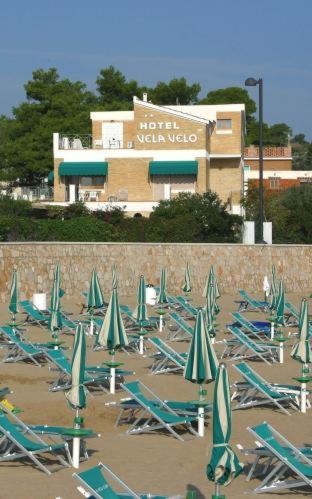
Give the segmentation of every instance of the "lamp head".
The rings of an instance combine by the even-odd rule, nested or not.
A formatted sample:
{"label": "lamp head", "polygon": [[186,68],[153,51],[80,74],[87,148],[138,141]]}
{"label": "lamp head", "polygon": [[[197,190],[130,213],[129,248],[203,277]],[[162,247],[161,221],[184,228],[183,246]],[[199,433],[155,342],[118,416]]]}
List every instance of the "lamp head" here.
{"label": "lamp head", "polygon": [[245,80],[245,86],[255,86],[260,82],[254,78],[250,77]]}

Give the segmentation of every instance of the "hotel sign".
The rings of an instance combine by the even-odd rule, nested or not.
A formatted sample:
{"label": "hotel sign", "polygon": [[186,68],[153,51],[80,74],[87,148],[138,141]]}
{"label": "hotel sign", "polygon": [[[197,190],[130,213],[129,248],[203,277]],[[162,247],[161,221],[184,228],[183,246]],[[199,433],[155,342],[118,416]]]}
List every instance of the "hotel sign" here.
{"label": "hotel sign", "polygon": [[179,127],[176,122],[139,122],[139,129],[141,133],[138,133],[137,136],[138,141],[142,144],[171,143],[196,143],[198,139],[198,135],[193,133],[189,134],[183,133]]}

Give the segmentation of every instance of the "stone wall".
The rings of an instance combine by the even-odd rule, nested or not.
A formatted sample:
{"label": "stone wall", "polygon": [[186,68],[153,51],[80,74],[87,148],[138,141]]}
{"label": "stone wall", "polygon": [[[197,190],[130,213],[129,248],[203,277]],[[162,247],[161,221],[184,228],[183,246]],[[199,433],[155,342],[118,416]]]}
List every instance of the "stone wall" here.
{"label": "stone wall", "polygon": [[21,298],[30,298],[34,292],[50,292],[55,265],[60,262],[62,273],[62,287],[68,296],[78,298],[83,290],[87,290],[93,266],[97,269],[103,289],[107,294],[111,287],[111,266],[116,263],[121,294],[133,294],[136,290],[139,274],[144,273],[147,283],[159,284],[160,267],[167,267],[168,291],[172,293],[180,293],[186,261],[190,262],[194,289],[201,293],[209,267],[213,263],[219,280],[221,293],[234,293],[241,288],[251,292],[262,289],[263,275],[270,274],[272,262],[276,265],[277,275],[284,275],[287,291],[309,295],[312,291],[312,246],[296,245],[251,246],[245,245],[213,244],[162,244],[112,243],[4,243],[0,246],[0,301],[8,302],[8,292],[12,269],[18,269],[21,293]]}

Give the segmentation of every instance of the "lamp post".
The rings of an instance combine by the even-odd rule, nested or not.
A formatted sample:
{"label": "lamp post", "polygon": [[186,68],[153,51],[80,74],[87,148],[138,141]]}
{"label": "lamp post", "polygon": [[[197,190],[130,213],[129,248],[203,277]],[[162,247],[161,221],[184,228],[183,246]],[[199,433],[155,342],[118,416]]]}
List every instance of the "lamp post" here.
{"label": "lamp post", "polygon": [[263,232],[264,210],[264,196],[263,173],[263,79],[261,78],[257,80],[253,78],[247,78],[245,81],[245,86],[255,86],[259,85],[259,226],[260,224],[259,233],[259,242],[263,244]]}

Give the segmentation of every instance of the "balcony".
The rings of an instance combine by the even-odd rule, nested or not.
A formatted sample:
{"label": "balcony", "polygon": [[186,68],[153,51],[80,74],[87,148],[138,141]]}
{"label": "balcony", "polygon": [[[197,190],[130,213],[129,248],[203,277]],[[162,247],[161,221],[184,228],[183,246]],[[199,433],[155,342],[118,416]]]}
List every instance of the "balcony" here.
{"label": "balcony", "polygon": [[58,150],[69,150],[102,149],[132,149],[134,145],[133,141],[128,141],[125,148],[123,146],[122,141],[114,138],[108,140],[98,139],[94,139],[91,134],[55,134],[58,135]]}
{"label": "balcony", "polygon": [[[291,158],[292,156],[292,150],[291,146],[286,146],[288,147],[264,147],[263,150],[263,157],[266,158]],[[251,147],[246,147],[244,151],[244,155],[245,159],[258,159],[259,157],[259,148],[254,146],[249,146]]]}

